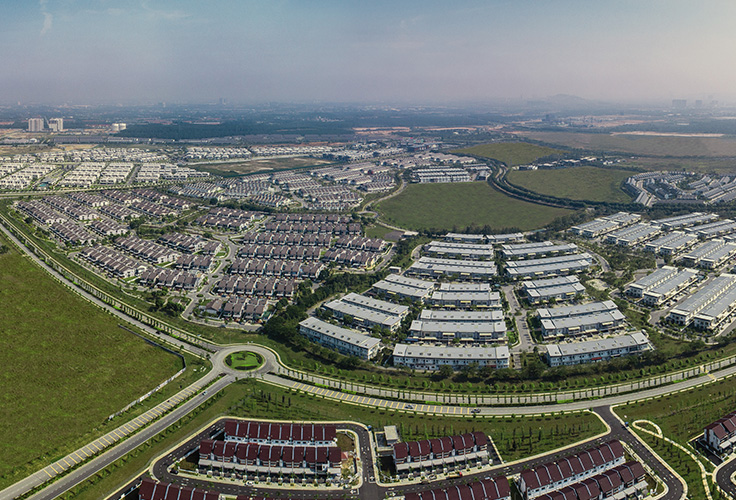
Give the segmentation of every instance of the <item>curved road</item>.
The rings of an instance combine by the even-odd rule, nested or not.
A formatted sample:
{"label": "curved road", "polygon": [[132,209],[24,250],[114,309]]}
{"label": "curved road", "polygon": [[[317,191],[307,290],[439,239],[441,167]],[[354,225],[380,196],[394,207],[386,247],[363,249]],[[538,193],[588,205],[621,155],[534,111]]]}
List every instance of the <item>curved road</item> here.
{"label": "curved road", "polygon": [[[284,387],[315,393],[323,397],[330,397],[344,402],[397,409],[410,409],[415,412],[436,413],[459,416],[470,413],[468,406],[422,405],[418,408],[407,408],[405,403],[372,397],[363,397],[325,389],[283,378],[276,374],[287,370],[279,364],[275,354],[270,350],[253,345],[223,347],[205,343],[201,347],[215,351],[212,356],[213,370],[186,390],[197,392],[224,372],[225,376],[215,382],[210,395],[234,381],[236,376],[224,363],[224,359],[228,353],[246,348],[258,352],[264,356],[265,364],[254,374],[263,376],[266,381]],[[197,407],[209,398],[197,396],[182,404],[188,395],[181,393],[156,407],[162,417],[140,430],[127,423],[113,431],[118,438],[110,442],[108,450],[70,473],[31,498],[52,498],[85,479],[148,439]],[[57,463],[59,470],[49,466],[0,492],[0,498],[14,498],[40,486],[50,479],[73,467],[90,455],[83,448],[69,455]],[[48,272],[77,292],[100,307],[167,343],[180,347],[200,356],[205,356],[207,352],[161,333],[150,327],[128,316],[77,288],[33,254],[26,254]],[[717,372],[681,382],[636,393],[605,398],[596,402],[603,405],[618,404],[673,392],[736,373],[736,366]],[[480,409],[481,414],[496,415],[513,413],[518,414],[532,414],[558,411],[587,409],[591,403],[582,401],[562,404],[515,407],[485,407]],[[25,248],[5,227],[0,225],[1,230],[21,248]],[[59,465],[64,460],[66,467]],[[115,443],[123,439],[121,444]]]}

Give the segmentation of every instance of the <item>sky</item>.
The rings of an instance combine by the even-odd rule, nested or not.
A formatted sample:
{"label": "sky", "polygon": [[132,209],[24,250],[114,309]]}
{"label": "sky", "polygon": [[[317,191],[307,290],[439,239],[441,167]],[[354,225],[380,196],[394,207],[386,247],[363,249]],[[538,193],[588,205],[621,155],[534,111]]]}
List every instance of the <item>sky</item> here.
{"label": "sky", "polygon": [[589,99],[619,102],[682,98],[736,100],[736,3],[731,0],[539,0],[487,0],[483,1],[387,0],[0,0],[0,101],[81,104],[152,102],[213,102],[222,97],[233,103],[294,102],[450,103],[455,102],[541,99],[561,93]]}

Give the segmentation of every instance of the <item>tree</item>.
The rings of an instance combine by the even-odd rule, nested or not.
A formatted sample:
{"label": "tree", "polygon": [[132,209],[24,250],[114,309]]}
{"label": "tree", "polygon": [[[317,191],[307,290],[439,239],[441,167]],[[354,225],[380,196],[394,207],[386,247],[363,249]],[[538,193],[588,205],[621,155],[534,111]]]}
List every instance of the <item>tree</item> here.
{"label": "tree", "polygon": [[439,369],[437,373],[440,378],[445,378],[445,379],[450,377],[454,374],[454,370],[453,369],[450,365],[444,364],[439,368]]}

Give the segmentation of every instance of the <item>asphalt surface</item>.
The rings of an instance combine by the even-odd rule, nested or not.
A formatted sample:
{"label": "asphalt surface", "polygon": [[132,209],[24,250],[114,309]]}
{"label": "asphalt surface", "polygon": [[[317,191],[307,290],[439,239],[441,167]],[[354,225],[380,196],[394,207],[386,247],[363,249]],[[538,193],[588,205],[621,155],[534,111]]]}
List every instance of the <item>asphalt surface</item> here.
{"label": "asphalt surface", "polygon": [[736,498],[736,485],[731,479],[736,473],[736,456],[720,466],[714,475],[714,482],[727,494],[732,498]]}
{"label": "asphalt surface", "polygon": [[[321,498],[359,498],[363,500],[372,500],[390,495],[404,495],[409,492],[416,492],[462,484],[487,477],[516,475],[525,469],[535,467],[601,444],[606,441],[617,439],[628,444],[638,456],[667,485],[667,492],[662,498],[666,500],[681,500],[684,496],[684,487],[681,481],[645,447],[613,413],[609,407],[597,407],[593,409],[612,429],[605,435],[578,443],[573,447],[509,464],[497,463],[495,467],[465,474],[461,477],[431,482],[392,485],[380,484],[375,481],[374,459],[370,443],[369,431],[365,427],[353,424],[338,424],[338,428],[351,430],[357,434],[362,466],[362,483],[353,495],[350,489],[325,489],[319,492],[298,486],[288,491],[289,497],[302,499]],[[278,498],[285,493],[284,488],[270,488],[245,484],[241,481],[233,482],[215,482],[177,475],[167,471],[171,465],[198,447],[201,440],[211,438],[224,430],[224,418],[183,443],[173,451],[157,460],[152,467],[153,476],[159,481],[210,490],[230,495],[258,495]],[[140,476],[116,493],[116,498],[129,490],[144,476]],[[736,459],[731,465],[736,469]]]}
{"label": "asphalt surface", "polygon": [[[235,380],[235,376],[224,363],[225,356],[231,352],[246,349],[258,352],[264,356],[265,363],[258,371],[270,383],[352,403],[410,411],[451,415],[468,415],[471,411],[464,397],[458,396],[444,404],[420,404],[414,405],[380,398],[391,390],[371,388],[378,396],[359,396],[313,386],[281,377],[274,373],[287,371],[278,362],[273,352],[253,345],[223,347],[201,342],[202,350],[164,334],[134,319],[68,283],[63,276],[32,254],[26,254],[48,272],[93,303],[169,344],[177,346],[200,355],[207,355],[207,350],[214,351],[211,357],[213,368],[211,372],[187,389],[198,391],[205,384],[213,380],[222,372],[228,375],[219,379],[209,391],[209,396],[196,396],[180,406],[175,407],[183,398],[179,395],[179,401],[171,398],[165,402],[170,407],[159,409],[164,416],[148,424],[140,430],[129,423],[124,424],[113,432],[118,439],[109,443],[107,451],[98,451],[99,456],[82,465],[31,498],[55,498],[62,492],[89,477],[193,410],[219,390]],[[93,442],[57,462],[54,467],[47,467],[0,492],[0,499],[12,499],[27,492],[79,463],[95,449]],[[736,373],[736,366],[684,381],[630,394],[600,398],[596,403],[602,405],[618,404],[639,399],[666,394]],[[505,407],[480,407],[479,412],[486,415],[531,414],[587,409],[590,405],[590,401],[575,401],[571,403]],[[24,246],[0,224],[1,229],[20,246]],[[534,397],[521,396],[521,402],[534,403]],[[369,482],[364,487],[370,489]],[[401,489],[391,488],[395,492]]]}

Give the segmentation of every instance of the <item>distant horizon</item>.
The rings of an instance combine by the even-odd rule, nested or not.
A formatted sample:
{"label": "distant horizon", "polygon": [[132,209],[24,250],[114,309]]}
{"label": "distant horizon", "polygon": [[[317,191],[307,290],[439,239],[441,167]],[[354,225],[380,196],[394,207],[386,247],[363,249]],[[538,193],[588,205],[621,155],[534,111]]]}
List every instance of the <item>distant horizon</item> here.
{"label": "distant horizon", "polygon": [[736,15],[736,4],[725,0],[700,3],[684,0],[622,0],[618,2],[557,1],[463,0],[452,5],[436,0],[355,2],[282,0],[272,2],[221,0],[202,2],[194,0],[40,0],[36,2],[12,2],[4,6],[0,33],[6,70],[0,76],[1,97],[9,103],[23,102],[42,103],[210,103],[224,97],[234,103],[311,102],[376,103],[411,105],[466,102],[535,101],[562,94],[611,103],[669,102],[673,99],[736,102],[736,69],[729,63],[736,36],[729,23]]}

